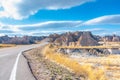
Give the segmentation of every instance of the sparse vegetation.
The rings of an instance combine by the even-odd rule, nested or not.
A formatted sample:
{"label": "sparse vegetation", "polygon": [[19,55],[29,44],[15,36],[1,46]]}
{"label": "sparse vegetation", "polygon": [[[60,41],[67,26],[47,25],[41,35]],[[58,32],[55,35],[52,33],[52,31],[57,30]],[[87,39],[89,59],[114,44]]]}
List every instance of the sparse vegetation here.
{"label": "sparse vegetation", "polygon": [[54,62],[50,61],[51,60],[45,59],[46,58],[42,55],[41,50],[41,48],[36,48],[38,49],[33,49],[24,53],[24,54],[27,58],[32,70],[32,72],[35,76],[37,80],[79,80],[79,77],[75,76],[75,75],[65,68],[59,65]]}
{"label": "sparse vegetation", "polygon": [[120,78],[120,55],[114,55],[110,54],[105,56],[100,57],[102,56],[96,57],[98,56],[90,57],[71,57],[70,55],[58,53],[57,50],[59,48],[49,44],[41,49],[42,48],[35,49],[30,51],[30,52],[28,51],[30,58],[27,56],[29,60],[28,60],[32,65],[32,66],[36,68],[32,68],[33,72],[34,73],[38,80],[44,79],[45,80],[119,80]]}
{"label": "sparse vegetation", "polygon": [[92,65],[88,64],[81,64],[76,60],[74,60],[70,58],[66,55],[65,55],[58,53],[55,52],[55,50],[56,50],[53,46],[49,45],[45,47],[43,51],[43,52],[46,57],[46,58],[59,64],[60,65],[61,65],[67,68],[73,72],[78,76],[81,77],[81,75],[83,79],[83,76],[85,80],[107,80],[107,78],[105,76],[104,70],[99,68],[94,68]]}
{"label": "sparse vegetation", "polygon": [[98,68],[103,70],[105,74],[105,75],[108,79],[109,80],[119,80],[120,78],[120,55],[116,55],[112,54],[107,56],[101,57],[87,57],[89,58],[83,57],[77,58],[73,58],[71,59],[76,60],[80,63],[85,64],[89,64],[95,68]]}
{"label": "sparse vegetation", "polygon": [[14,47],[16,45],[12,44],[0,44],[0,48],[9,47]]}

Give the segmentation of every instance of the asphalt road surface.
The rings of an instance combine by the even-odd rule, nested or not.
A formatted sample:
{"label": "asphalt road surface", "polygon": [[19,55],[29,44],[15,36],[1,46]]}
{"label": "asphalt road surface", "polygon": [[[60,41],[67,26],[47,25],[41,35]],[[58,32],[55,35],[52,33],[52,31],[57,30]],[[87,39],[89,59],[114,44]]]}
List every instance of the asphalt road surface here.
{"label": "asphalt road surface", "polygon": [[31,72],[29,68],[26,60],[21,53],[23,51],[31,49],[37,47],[45,45],[46,43],[42,44],[38,44],[30,45],[19,46],[7,48],[4,48],[0,49],[0,80],[35,80],[35,79]]}

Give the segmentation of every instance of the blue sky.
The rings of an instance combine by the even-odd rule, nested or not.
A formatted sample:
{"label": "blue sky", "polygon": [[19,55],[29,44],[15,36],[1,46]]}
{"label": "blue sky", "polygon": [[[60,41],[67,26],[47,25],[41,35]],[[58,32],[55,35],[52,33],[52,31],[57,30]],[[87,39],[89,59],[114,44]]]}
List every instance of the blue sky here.
{"label": "blue sky", "polygon": [[32,35],[37,36],[44,35],[48,35],[52,33],[62,33],[68,31],[90,31],[95,34],[100,35],[108,35],[115,34],[120,35],[120,4],[119,6],[120,0],[43,0],[28,0],[0,0],[0,36],[7,35],[12,36],[16,35],[20,36],[27,35]]}

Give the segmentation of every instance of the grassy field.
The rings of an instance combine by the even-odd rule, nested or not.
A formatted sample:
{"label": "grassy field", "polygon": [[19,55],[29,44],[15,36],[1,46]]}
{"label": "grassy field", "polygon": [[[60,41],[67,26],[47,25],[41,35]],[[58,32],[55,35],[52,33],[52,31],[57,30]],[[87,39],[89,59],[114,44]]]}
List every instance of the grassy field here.
{"label": "grassy field", "polygon": [[[76,59],[70,58],[69,57],[69,56],[58,53],[55,52],[56,49],[53,47],[49,45],[45,47],[43,51],[44,54],[46,58],[50,60],[59,64],[60,65],[65,67],[76,74],[77,76],[81,76],[84,77],[84,80],[109,80],[107,76],[106,75],[106,71],[105,73],[104,68],[98,67],[96,65],[96,67],[89,63],[87,62],[91,61],[86,58],[82,60],[84,61],[80,60],[82,59],[78,59],[74,58]],[[81,64],[81,62],[86,62],[83,64]],[[106,62],[108,63],[105,63],[109,65],[110,63]],[[107,66],[104,67],[107,68]],[[94,61],[93,59],[92,61]]]}
{"label": "grassy field", "polygon": [[12,44],[0,44],[0,48],[10,47],[14,47],[16,45]]}
{"label": "grassy field", "polygon": [[105,48],[106,49],[119,48],[120,46],[62,46],[57,48],[61,48],[74,49],[94,49],[92,48],[104,49]]}
{"label": "grassy field", "polygon": [[105,76],[106,76],[108,80],[120,80],[120,55],[110,55],[106,57],[100,57],[88,58],[84,57],[78,58],[73,58],[71,59],[78,61],[80,64],[84,65],[88,64],[92,66],[97,69],[97,68],[102,69],[103,72],[104,70]]}

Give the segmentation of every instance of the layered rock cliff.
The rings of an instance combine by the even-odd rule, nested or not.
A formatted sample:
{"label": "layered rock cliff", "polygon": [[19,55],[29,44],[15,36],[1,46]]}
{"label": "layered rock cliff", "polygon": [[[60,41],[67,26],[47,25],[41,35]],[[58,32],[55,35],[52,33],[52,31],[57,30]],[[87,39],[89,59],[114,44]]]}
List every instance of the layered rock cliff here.
{"label": "layered rock cliff", "polygon": [[93,46],[98,45],[98,42],[94,35],[93,36],[91,32],[82,32],[78,31],[76,32],[69,32],[61,34],[60,35],[56,34],[58,36],[55,36],[55,34],[49,36],[49,38],[53,38],[51,42],[52,42],[57,45],[68,45],[66,46],[71,45],[85,46]]}

